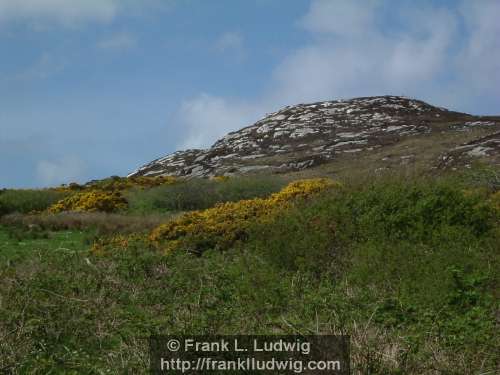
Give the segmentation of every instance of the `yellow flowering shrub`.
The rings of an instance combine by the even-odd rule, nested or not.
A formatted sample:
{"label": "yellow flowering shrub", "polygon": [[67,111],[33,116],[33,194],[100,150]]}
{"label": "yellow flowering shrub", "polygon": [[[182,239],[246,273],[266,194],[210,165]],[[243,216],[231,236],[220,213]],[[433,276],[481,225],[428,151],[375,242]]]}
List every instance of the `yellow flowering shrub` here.
{"label": "yellow flowering shrub", "polygon": [[72,182],[72,183],[66,185],[66,184],[61,185],[56,187],[48,188],[48,190],[56,191],[59,192],[70,193],[78,191],[84,190],[85,187],[84,186],[77,183]]}
{"label": "yellow flowering shrub", "polygon": [[84,185],[80,185],[73,183],[55,188],[51,189],[60,192],[70,192],[72,195],[53,204],[47,211],[51,213],[56,213],[64,211],[96,211],[111,212],[127,208],[128,204],[121,192],[131,188],[149,188],[161,185],[169,185],[178,182],[177,178],[170,176],[150,177],[139,176],[129,178],[113,177],[102,180],[90,182]]}
{"label": "yellow flowering shrub", "polygon": [[161,185],[169,185],[177,182],[176,178],[172,176],[146,177],[148,176],[137,176],[128,178],[116,177],[103,180],[92,183],[90,185],[91,188],[108,191],[123,190],[136,187],[145,188],[149,188]]}
{"label": "yellow flowering shrub", "polygon": [[49,207],[48,211],[51,213],[57,213],[65,211],[94,211],[111,212],[127,208],[127,202],[120,192],[116,191],[109,192],[96,190],[92,190],[90,191],[84,191],[70,196],[61,200]]}
{"label": "yellow flowering shrub", "polygon": [[119,249],[126,249],[134,245],[143,245],[146,239],[144,234],[137,233],[125,235],[120,234],[108,237],[101,237],[94,241],[92,245],[91,250],[95,255],[103,255],[109,252]]}
{"label": "yellow flowering shrub", "polygon": [[230,178],[231,177],[222,175],[220,176],[215,176],[211,179],[218,182],[224,182],[230,179]]}
{"label": "yellow flowering shrub", "polygon": [[80,185],[76,183],[71,183],[67,185],[62,185],[58,187],[52,188],[52,190],[64,192],[74,192],[86,190],[95,190],[116,191],[114,190],[122,191],[127,189],[139,187],[140,188],[149,188],[161,185],[170,185],[178,182],[178,179],[172,176],[161,176],[155,177],[137,176],[135,177],[112,177],[101,180],[92,181],[84,185]]}
{"label": "yellow flowering shrub", "polygon": [[249,226],[253,221],[267,217],[288,206],[298,199],[303,199],[332,187],[339,186],[336,182],[326,179],[312,179],[293,182],[277,193],[273,194],[268,198],[258,198],[236,202],[221,203],[210,209],[194,211],[185,214],[177,219],[159,226],[153,230],[149,237],[150,242],[157,247],[161,247],[167,252],[180,248],[195,252],[201,252],[205,249],[212,248],[227,249],[237,241],[245,237]]}

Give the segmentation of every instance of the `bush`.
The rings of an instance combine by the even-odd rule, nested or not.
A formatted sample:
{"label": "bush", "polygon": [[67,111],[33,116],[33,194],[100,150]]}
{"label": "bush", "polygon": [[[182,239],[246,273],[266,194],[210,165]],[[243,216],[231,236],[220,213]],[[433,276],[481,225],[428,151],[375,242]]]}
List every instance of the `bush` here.
{"label": "bush", "polygon": [[95,211],[106,212],[112,212],[125,209],[127,206],[127,202],[120,192],[116,191],[109,192],[96,190],[94,191],[86,191],[72,195],[52,205],[48,210],[51,213],[56,213],[68,211],[86,211],[91,212]]}
{"label": "bush", "polygon": [[0,216],[11,213],[28,213],[36,211],[43,211],[67,195],[67,193],[50,190],[5,190],[0,193]]}
{"label": "bush", "polygon": [[132,177],[128,178],[124,177],[113,176],[106,179],[90,182],[85,185],[85,188],[90,189],[95,189],[107,191],[125,190],[136,187],[141,188],[149,188],[157,186],[176,184],[178,181],[175,177],[169,176],[150,177],[142,176]]}
{"label": "bush", "polygon": [[452,228],[479,236],[492,228],[494,212],[485,195],[480,191],[464,191],[445,182],[428,185],[420,184],[394,184],[373,186],[347,199],[347,206],[367,236],[380,236],[386,238],[408,240],[419,242],[431,241]]}
{"label": "bush", "polygon": [[130,211],[148,212],[155,211],[183,211],[205,209],[213,206],[217,203],[238,201],[240,200],[256,198],[262,198],[280,190],[285,183],[281,178],[275,177],[248,178],[248,177],[215,178],[211,180],[205,179],[196,179],[186,180],[181,183],[154,187],[148,190],[135,189],[126,195],[129,202]]}
{"label": "bush", "polygon": [[186,213],[178,219],[162,225],[155,229],[151,234],[150,239],[152,243],[160,246],[165,243],[165,250],[169,251],[180,248],[199,253],[211,248],[227,249],[237,241],[244,238],[247,230],[252,221],[264,218],[275,213],[281,209],[288,207],[297,199],[309,197],[337,185],[333,181],[325,179],[313,179],[293,182],[279,192],[265,199],[259,198],[234,202],[219,203],[213,208]]}

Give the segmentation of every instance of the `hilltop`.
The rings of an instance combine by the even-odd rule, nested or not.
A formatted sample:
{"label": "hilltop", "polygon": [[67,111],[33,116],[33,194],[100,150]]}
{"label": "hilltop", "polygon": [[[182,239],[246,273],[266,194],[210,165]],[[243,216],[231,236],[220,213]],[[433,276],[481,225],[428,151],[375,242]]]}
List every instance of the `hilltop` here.
{"label": "hilltop", "polygon": [[364,168],[374,171],[408,165],[418,165],[428,169],[468,168],[476,159],[495,164],[500,164],[500,116],[476,116],[436,107],[422,101],[399,96],[378,96],[293,105],[269,114],[252,125],[228,134],[207,149],[193,149],[178,151],[150,162],[133,172],[128,176],[164,176],[205,177],[253,173],[257,172],[278,173],[298,171],[328,164],[332,171],[349,167],[355,161],[362,164]]}

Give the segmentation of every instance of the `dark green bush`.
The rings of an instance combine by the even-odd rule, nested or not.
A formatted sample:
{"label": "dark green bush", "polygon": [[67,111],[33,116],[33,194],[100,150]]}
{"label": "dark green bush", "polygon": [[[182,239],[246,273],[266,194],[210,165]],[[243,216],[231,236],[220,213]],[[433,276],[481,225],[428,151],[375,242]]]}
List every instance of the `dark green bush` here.
{"label": "dark green bush", "polygon": [[8,189],[3,191],[0,195],[0,216],[3,215],[16,212],[19,213],[27,213],[35,211],[41,211],[46,209],[54,203],[68,195],[68,193],[60,192],[52,190],[12,190]]}
{"label": "dark green bush", "polygon": [[238,201],[244,199],[250,199],[258,197],[264,197],[280,190],[285,184],[284,180],[278,177],[263,177],[259,178],[255,177],[251,178],[247,177],[234,177],[224,181],[201,179],[195,179],[187,180],[181,183],[171,185],[155,187],[147,190],[133,190],[127,194],[130,210],[143,212],[158,211],[185,211],[209,208],[220,202]]}
{"label": "dark green bush", "polygon": [[365,187],[357,190],[349,188],[333,191],[306,204],[282,213],[272,224],[256,225],[253,229],[251,245],[270,249],[268,256],[275,257],[277,263],[289,268],[299,268],[306,263],[316,270],[331,263],[340,261],[338,256],[345,244],[373,243],[390,248],[392,243],[408,243],[412,249],[424,244],[438,249],[451,244],[462,247],[485,236],[494,226],[494,211],[480,193],[467,193],[447,183],[421,184],[406,184],[401,182],[387,184],[383,183]]}
{"label": "dark green bush", "polygon": [[438,238],[451,228],[463,230],[476,236],[480,236],[492,228],[493,210],[488,205],[484,196],[479,193],[465,193],[460,189],[443,182],[430,185],[395,184],[375,186],[353,194],[348,199],[348,206],[365,236],[380,236],[386,238],[419,241],[431,241],[434,237]]}

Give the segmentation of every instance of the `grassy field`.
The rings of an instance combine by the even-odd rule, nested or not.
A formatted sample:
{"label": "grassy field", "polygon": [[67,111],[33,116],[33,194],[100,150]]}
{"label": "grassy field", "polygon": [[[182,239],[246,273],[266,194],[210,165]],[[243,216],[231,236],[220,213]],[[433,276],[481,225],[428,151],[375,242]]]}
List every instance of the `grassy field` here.
{"label": "grassy field", "polygon": [[[54,202],[54,191],[36,193],[36,204],[30,205],[14,191],[0,193],[0,203],[9,208],[0,219],[0,372],[19,374],[63,374],[146,373],[148,362],[147,338],[152,334],[347,334],[351,335],[351,362],[356,374],[495,374],[500,364],[498,327],[500,260],[500,196],[495,171],[479,171],[440,179],[387,177],[350,179],[315,193],[275,195],[289,182],[283,178],[261,177],[214,181],[198,180],[148,187],[132,186],[108,188],[126,198],[128,207],[109,212],[48,213]],[[152,230],[165,222],[183,230],[179,240],[150,241]],[[195,219],[196,234],[184,229],[186,217]],[[59,191],[60,199],[82,191]],[[225,204],[211,209],[218,201]],[[216,236],[228,236],[224,242]]]}

